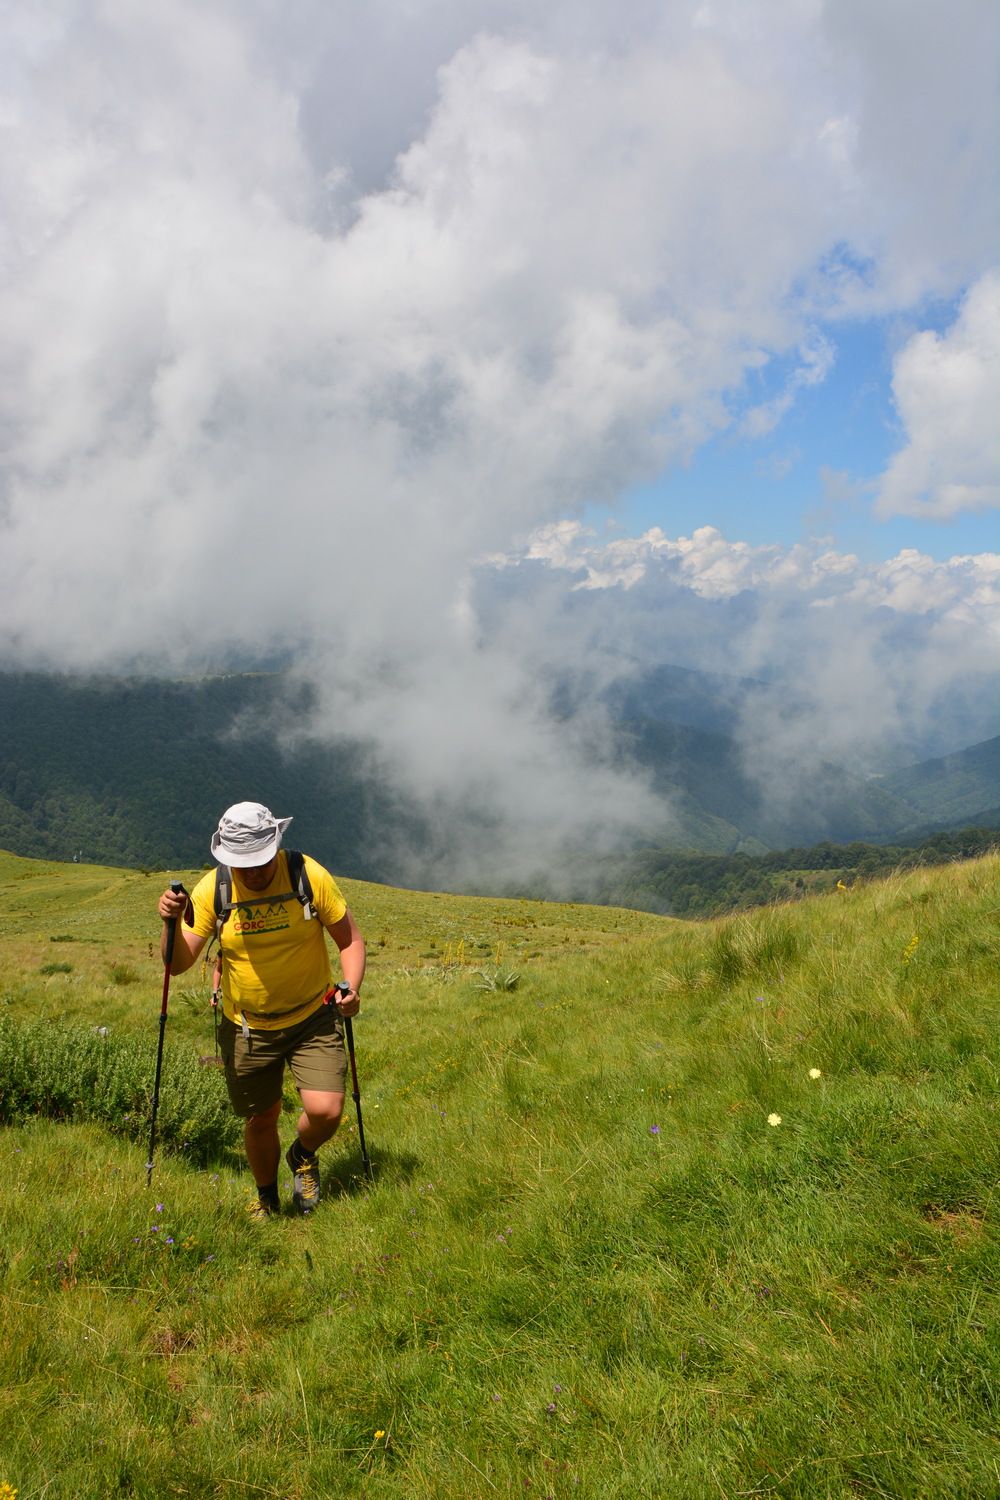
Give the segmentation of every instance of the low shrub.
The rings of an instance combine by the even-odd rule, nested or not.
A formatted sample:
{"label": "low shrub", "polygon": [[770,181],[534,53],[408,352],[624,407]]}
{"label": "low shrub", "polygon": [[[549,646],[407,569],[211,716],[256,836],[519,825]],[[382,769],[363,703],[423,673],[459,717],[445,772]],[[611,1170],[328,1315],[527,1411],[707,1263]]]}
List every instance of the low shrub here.
{"label": "low shrub", "polygon": [[[0,1023],[0,1124],[12,1124],[36,1115],[59,1120],[98,1120],[116,1133],[140,1142],[148,1138],[157,1039],[115,1038],[46,1021],[23,1023],[4,1018]],[[230,1110],[222,1077],[215,1069],[201,1068],[197,1058],[183,1048],[165,1047],[156,1134],[162,1146],[203,1162],[238,1141],[241,1126]]]}
{"label": "low shrub", "polygon": [[118,986],[125,986],[140,982],[141,975],[127,962],[120,961],[112,963],[109,967],[111,982]]}
{"label": "low shrub", "polygon": [[494,992],[511,992],[517,989],[521,976],[517,971],[496,967],[487,969],[478,969],[474,971],[473,988]]}

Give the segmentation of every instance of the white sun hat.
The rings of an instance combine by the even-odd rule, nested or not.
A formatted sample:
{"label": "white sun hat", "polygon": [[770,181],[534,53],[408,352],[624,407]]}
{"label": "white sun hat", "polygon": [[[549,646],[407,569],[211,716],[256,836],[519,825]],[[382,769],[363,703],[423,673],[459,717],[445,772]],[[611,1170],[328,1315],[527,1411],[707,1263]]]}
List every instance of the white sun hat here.
{"label": "white sun hat", "polygon": [[283,833],[293,818],[276,819],[267,807],[255,802],[241,802],[230,807],[223,815],[211,841],[211,852],[218,862],[230,867],[247,868],[267,864],[280,848]]}

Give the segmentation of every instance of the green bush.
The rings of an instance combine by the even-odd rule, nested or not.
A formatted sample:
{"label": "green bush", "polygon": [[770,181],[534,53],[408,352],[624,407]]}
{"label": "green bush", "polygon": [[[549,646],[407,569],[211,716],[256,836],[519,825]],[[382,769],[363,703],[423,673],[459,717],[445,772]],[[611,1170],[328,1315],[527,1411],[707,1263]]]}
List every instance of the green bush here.
{"label": "green bush", "polygon": [[[114,1038],[45,1021],[22,1023],[0,1019],[0,1124],[12,1124],[37,1115],[59,1120],[99,1120],[116,1133],[140,1142],[148,1138],[157,1039]],[[223,1148],[237,1144],[240,1125],[230,1110],[221,1073],[201,1066],[196,1057],[184,1049],[167,1047],[164,1053],[156,1136],[165,1148],[180,1151],[193,1160],[206,1161]]]}

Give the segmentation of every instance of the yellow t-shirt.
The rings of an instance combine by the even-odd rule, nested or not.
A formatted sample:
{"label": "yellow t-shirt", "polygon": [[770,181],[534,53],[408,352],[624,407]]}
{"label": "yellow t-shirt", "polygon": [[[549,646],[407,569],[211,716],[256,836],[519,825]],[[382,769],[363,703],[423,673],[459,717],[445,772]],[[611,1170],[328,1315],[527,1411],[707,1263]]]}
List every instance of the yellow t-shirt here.
{"label": "yellow t-shirt", "polygon": [[[232,869],[234,906],[222,930],[224,1012],[239,1025],[244,1015],[253,1029],[277,1029],[298,1024],[318,1008],[331,985],[331,970],[324,928],[340,921],[348,907],[329,872],[306,855],[304,860],[318,917],[310,917],[292,890],[285,851],[279,850],[275,874],[265,891],[250,890],[241,884],[239,869]],[[214,895],[216,875],[214,869],[200,880],[191,895],[194,911],[193,932],[208,938],[215,933]],[[240,906],[241,900],[258,904]]]}

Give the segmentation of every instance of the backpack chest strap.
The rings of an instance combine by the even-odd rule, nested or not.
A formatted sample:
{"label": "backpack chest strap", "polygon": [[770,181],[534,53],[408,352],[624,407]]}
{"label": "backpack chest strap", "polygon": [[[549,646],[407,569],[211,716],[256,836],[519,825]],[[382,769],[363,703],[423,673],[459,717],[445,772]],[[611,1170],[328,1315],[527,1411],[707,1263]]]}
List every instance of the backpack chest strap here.
{"label": "backpack chest strap", "polygon": [[303,906],[304,919],[309,920],[319,915],[312,901],[312,889],[303,856],[299,851],[287,850],[286,855],[289,876],[298,888],[277,895],[265,896],[238,901],[233,900],[233,880],[231,868],[221,865],[217,867],[214,892],[214,908],[216,920],[215,936],[221,944],[222,929],[231,912],[239,908],[273,904],[295,899]]}

